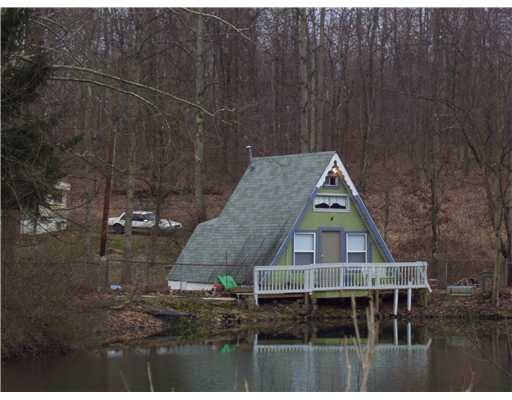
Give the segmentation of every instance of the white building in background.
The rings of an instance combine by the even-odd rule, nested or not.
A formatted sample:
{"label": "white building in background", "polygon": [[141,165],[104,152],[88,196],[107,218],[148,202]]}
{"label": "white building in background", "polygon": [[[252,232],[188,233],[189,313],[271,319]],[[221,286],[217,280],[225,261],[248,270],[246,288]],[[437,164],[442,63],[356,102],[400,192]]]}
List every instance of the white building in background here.
{"label": "white building in background", "polygon": [[43,206],[39,206],[38,215],[35,215],[26,213],[22,216],[20,231],[21,234],[43,234],[51,232],[61,231],[67,229],[67,218],[69,210],[69,197],[71,187],[69,183],[61,181],[55,185],[56,193],[52,196],[48,198],[48,207]]}

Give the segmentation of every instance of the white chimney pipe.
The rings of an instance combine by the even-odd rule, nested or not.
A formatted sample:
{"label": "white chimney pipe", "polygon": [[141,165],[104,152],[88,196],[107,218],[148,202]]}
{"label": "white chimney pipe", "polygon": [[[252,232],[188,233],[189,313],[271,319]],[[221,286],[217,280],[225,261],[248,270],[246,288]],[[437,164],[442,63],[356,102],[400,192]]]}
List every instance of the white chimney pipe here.
{"label": "white chimney pipe", "polygon": [[253,146],[250,145],[246,146],[246,148],[248,150],[249,156],[249,160],[250,164],[252,164],[253,158],[252,147]]}

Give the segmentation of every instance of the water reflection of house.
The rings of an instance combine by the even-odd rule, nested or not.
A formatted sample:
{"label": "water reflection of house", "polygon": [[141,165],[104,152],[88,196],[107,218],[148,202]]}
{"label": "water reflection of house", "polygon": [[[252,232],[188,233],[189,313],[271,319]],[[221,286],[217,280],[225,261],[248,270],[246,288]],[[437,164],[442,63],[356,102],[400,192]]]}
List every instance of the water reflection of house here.
{"label": "water reflection of house", "polygon": [[[359,340],[359,348],[355,338],[327,337],[320,335],[312,335],[300,343],[296,340],[255,339],[253,347],[253,369],[256,385],[261,385],[277,373],[281,380],[273,382],[275,386],[272,390],[287,390],[291,387],[298,391],[341,390],[358,390],[362,373],[357,352],[366,350],[366,339]],[[396,322],[393,327],[393,335],[387,335],[380,338],[375,346],[370,375],[368,389],[381,391],[390,390],[396,391],[400,385],[400,390],[424,390],[428,387],[428,367],[430,360],[431,339],[427,339],[421,334],[413,335],[411,325],[399,326]],[[408,378],[404,381],[404,369]]]}
{"label": "water reflection of house", "polygon": [[[157,378],[171,386],[178,383],[186,388],[202,388],[208,390],[244,390],[245,380],[251,390],[284,391],[339,391],[359,389],[361,377],[360,363],[358,359],[356,342],[349,329],[326,330],[322,329],[304,329],[294,334],[256,334],[240,340],[231,340],[205,344],[161,346],[153,348],[154,354],[143,359],[149,359]],[[428,390],[431,359],[431,340],[424,329],[396,323],[381,331],[375,348],[369,380],[368,390]],[[361,350],[365,349],[365,330],[361,329]],[[197,366],[215,364],[215,368],[202,369]],[[170,365],[179,366],[169,375]],[[140,352],[131,352],[132,356],[140,356]]]}
{"label": "water reflection of house", "polygon": [[69,183],[61,181],[56,184],[54,193],[47,198],[47,206],[39,206],[37,210],[26,210],[23,214],[20,230],[21,234],[42,234],[52,232],[61,231],[67,229],[67,224],[69,209],[69,198],[71,187]]}

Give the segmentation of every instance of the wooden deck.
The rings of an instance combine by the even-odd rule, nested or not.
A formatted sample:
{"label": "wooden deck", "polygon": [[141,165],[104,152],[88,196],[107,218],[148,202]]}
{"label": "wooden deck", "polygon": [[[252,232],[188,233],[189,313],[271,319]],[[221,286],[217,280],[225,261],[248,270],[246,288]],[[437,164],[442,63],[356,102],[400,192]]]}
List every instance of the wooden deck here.
{"label": "wooden deck", "polygon": [[426,262],[402,262],[400,263],[346,263],[279,266],[258,266],[254,268],[254,298],[257,305],[259,296],[291,294],[307,294],[311,295],[316,292],[345,291],[394,290],[395,298],[394,314],[397,314],[398,300],[398,293],[400,289],[407,290],[408,300],[407,309],[411,310],[412,289],[426,289],[431,291],[428,281]]}

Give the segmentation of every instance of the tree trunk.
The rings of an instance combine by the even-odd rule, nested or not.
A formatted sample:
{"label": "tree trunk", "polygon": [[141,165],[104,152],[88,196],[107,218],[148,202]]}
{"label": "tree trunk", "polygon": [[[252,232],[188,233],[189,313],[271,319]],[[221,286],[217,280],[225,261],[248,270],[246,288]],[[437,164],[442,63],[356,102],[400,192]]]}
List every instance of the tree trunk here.
{"label": "tree trunk", "polygon": [[[200,222],[206,220],[206,211],[204,198],[203,175],[204,141],[204,116],[202,111],[198,110],[195,117],[196,123],[196,128],[194,140],[194,156],[195,160],[194,167],[194,190],[196,207],[199,213],[198,218]],[[195,81],[196,103],[203,106],[205,91],[205,81],[204,38],[203,34],[204,24],[203,17],[199,15],[197,19],[195,66],[196,67],[195,76]]]}
{"label": "tree trunk", "polygon": [[317,109],[316,116],[317,114],[316,135],[317,133],[316,142],[316,150],[320,151],[324,150],[325,145],[324,134],[324,107],[327,95],[325,84],[326,46],[325,23],[325,17],[326,9],[321,7],[320,12],[319,35],[319,44],[317,64],[317,72],[318,80],[316,101],[317,99]]}
{"label": "tree trunk", "polygon": [[[432,259],[432,270],[437,272],[440,235],[439,221],[441,200],[440,180],[441,162],[440,130],[442,129],[439,119],[441,112],[440,105],[434,105],[433,109],[427,108],[427,118],[433,122],[425,125],[434,127],[425,132],[430,148],[428,160],[429,167],[427,169],[429,170],[431,202],[431,223],[432,239],[431,243],[432,247],[431,255]],[[433,46],[433,62],[431,66],[432,72],[432,78],[430,83],[432,86],[432,97],[436,98],[441,95],[441,78],[437,72],[437,68],[442,65],[440,36],[441,28],[441,16],[439,10],[433,10],[433,33],[434,37]]]}
{"label": "tree trunk", "polygon": [[501,280],[503,260],[501,249],[501,239],[499,233],[495,233],[495,246],[496,246],[494,267],[493,276],[492,295],[493,301],[496,307],[499,307],[500,303],[500,299],[499,295],[501,286],[502,285]]}
{"label": "tree trunk", "polygon": [[[384,178],[384,190],[385,194],[384,203],[384,240],[387,241],[388,232],[389,228],[390,215],[391,199],[391,179],[390,174],[386,174]],[[389,151],[387,143],[384,152],[384,170],[388,171],[388,165]]]}
{"label": "tree trunk", "polygon": [[[85,171],[85,203],[84,218],[83,222],[84,226],[84,237],[85,259],[88,265],[90,265],[93,253],[92,246],[92,238],[93,232],[92,228],[93,222],[91,217],[92,203],[94,199],[96,188],[95,171],[88,161]],[[91,104],[90,100],[92,96],[92,92],[90,87],[87,87],[87,92],[82,92],[83,104],[83,123],[85,148],[90,152],[94,152],[92,134],[89,124],[89,108]],[[97,115],[97,126],[101,127],[101,115]]]}
{"label": "tree trunk", "polygon": [[155,197],[155,205],[154,210],[155,218],[155,222],[150,234],[150,246],[149,261],[146,270],[146,275],[145,280],[146,288],[149,289],[151,285],[151,274],[154,269],[157,256],[157,240],[160,233],[159,222],[160,221],[162,202],[163,204],[161,173],[158,184],[157,193]]}
{"label": "tree trunk", "polygon": [[308,128],[308,112],[307,108],[308,104],[307,61],[307,56],[306,52],[307,44],[306,42],[307,38],[307,27],[306,14],[304,9],[296,9],[298,28],[298,35],[299,65],[300,106],[299,104],[300,122],[300,150],[302,153],[306,153],[310,151],[309,135]]}
{"label": "tree trunk", "polygon": [[[309,150],[313,152],[317,151],[317,134],[316,130],[317,126],[317,93],[318,95],[317,78],[318,50],[316,40],[316,22],[315,9],[310,9],[311,33],[306,35],[307,45],[307,54],[306,59],[309,60],[308,65],[308,105],[309,115],[308,120],[309,142]],[[306,24],[306,34],[308,25]]]}
{"label": "tree trunk", "polygon": [[123,262],[121,274],[121,283],[124,285],[131,285],[131,276],[132,246],[132,223],[134,202],[135,184],[135,162],[136,144],[135,129],[133,126],[129,131],[128,139],[129,153],[128,159],[127,178],[126,201],[126,208],[124,234]]}
{"label": "tree trunk", "polygon": [[357,10],[358,15],[357,22],[358,26],[357,31],[358,51],[358,55],[362,92],[360,104],[360,127],[362,134],[361,147],[360,176],[359,189],[364,193],[367,185],[369,157],[368,152],[369,143],[373,128],[374,105],[375,101],[374,94],[374,65],[373,67],[374,56],[373,52],[378,21],[378,8],[368,12],[368,19],[371,18],[367,29],[369,29],[366,56],[368,57],[363,57],[363,45],[361,11]]}
{"label": "tree trunk", "polygon": [[287,144],[280,126],[280,110],[279,106],[280,94],[280,85],[281,77],[279,73],[280,69],[280,42],[279,33],[280,9],[272,9],[273,20],[272,41],[273,55],[272,53],[271,83],[272,105],[272,131],[273,149],[279,149],[283,152],[286,152]]}
{"label": "tree trunk", "polygon": [[1,261],[2,267],[2,272],[9,270],[11,271],[15,269],[16,265],[16,248],[17,236],[19,231],[20,221],[20,212],[16,209],[1,209],[1,253],[2,257]]}
{"label": "tree trunk", "polygon": [[[512,287],[512,151],[509,151],[508,164],[508,186],[506,194],[507,197],[506,202],[507,233],[508,247],[507,258],[505,270],[505,282],[507,286]],[[512,140],[512,117],[511,112],[505,113],[505,134],[509,144]],[[511,96],[507,96],[505,100],[505,110],[512,110],[512,101]]]}

